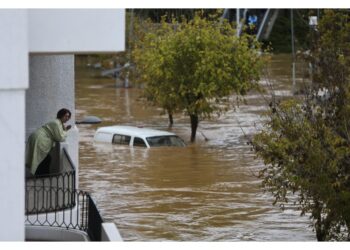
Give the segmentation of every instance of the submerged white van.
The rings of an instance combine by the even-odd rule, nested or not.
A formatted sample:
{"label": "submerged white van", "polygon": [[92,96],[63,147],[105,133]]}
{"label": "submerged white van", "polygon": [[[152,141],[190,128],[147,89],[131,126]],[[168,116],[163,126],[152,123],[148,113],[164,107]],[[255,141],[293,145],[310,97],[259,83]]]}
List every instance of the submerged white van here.
{"label": "submerged white van", "polygon": [[170,132],[152,129],[139,127],[129,126],[109,126],[107,127],[102,127],[98,128],[95,134],[94,139],[95,142],[102,142],[115,144],[120,145],[125,145],[150,148],[151,147],[171,146],[182,147],[186,146],[183,140],[175,134]]}

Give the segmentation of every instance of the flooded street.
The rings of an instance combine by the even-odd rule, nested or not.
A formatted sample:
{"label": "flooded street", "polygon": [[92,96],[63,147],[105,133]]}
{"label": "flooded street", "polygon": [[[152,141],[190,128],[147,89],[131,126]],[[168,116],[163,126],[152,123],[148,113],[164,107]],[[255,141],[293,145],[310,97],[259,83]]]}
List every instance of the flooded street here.
{"label": "flooded street", "polygon": [[[162,110],[144,103],[140,98],[141,90],[136,88],[115,88],[113,79],[92,77],[94,72],[83,67],[76,67],[76,115],[78,120],[87,115],[95,115],[102,119],[103,123],[96,125],[78,125],[80,132],[80,157],[79,188],[90,192],[105,220],[115,222],[125,241],[316,241],[308,217],[299,217],[299,212],[288,206],[282,213],[278,206],[273,206],[271,195],[262,191],[260,187],[260,181],[255,176],[262,166],[262,162],[256,158],[243,134],[252,135],[261,121],[260,114],[265,108],[265,101],[260,94],[251,94],[246,97],[247,104],[241,105],[234,111],[229,111],[217,119],[199,122],[196,144],[190,144],[190,129],[189,118],[180,114],[175,115],[172,131],[184,139],[188,146],[184,148],[133,148],[92,143],[96,127],[120,124],[141,126],[167,130],[167,115],[162,115]],[[290,95],[290,55],[273,56],[269,81],[275,82],[276,95]]]}

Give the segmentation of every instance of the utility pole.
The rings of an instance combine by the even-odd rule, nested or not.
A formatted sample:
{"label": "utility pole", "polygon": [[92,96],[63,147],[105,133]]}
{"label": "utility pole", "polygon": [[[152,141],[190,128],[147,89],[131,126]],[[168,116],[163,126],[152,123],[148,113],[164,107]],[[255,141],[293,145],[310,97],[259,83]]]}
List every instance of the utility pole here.
{"label": "utility pole", "polygon": [[295,56],[294,39],[294,24],[293,13],[293,9],[291,9],[291,37],[292,55],[292,89],[293,93],[295,92],[296,88],[295,71]]}
{"label": "utility pole", "polygon": [[[131,61],[131,45],[130,47],[133,37],[133,31],[134,13],[134,9],[131,9],[130,16],[129,32],[128,45],[128,57],[128,62],[126,63],[130,63]],[[129,87],[129,75],[130,67],[127,71],[124,82],[124,87],[127,88]]]}
{"label": "utility pole", "polygon": [[236,10],[236,17],[237,29],[236,27],[237,31],[236,31],[237,33],[237,37],[241,36],[240,35],[240,10],[238,7]]}

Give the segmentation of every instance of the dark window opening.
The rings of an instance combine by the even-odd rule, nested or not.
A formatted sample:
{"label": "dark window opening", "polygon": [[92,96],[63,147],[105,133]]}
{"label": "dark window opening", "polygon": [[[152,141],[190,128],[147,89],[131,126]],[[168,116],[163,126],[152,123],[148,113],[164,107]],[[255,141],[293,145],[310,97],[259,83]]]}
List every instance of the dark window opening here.
{"label": "dark window opening", "polygon": [[124,145],[129,145],[131,138],[130,136],[115,134],[113,137],[112,142],[113,144]]}
{"label": "dark window opening", "polygon": [[134,146],[145,147],[147,147],[143,139],[136,137],[134,139]]}

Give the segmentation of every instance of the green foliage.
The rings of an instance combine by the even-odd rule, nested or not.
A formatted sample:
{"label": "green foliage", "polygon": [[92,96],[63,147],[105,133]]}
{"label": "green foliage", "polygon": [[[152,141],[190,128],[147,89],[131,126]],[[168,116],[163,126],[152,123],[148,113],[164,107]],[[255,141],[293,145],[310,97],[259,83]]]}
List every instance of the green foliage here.
{"label": "green foliage", "polygon": [[[243,95],[253,88],[258,88],[257,84],[263,63],[262,58],[259,54],[259,45],[254,38],[246,35],[237,39],[235,29],[225,20],[220,20],[220,14],[212,15],[205,19],[198,11],[190,21],[185,18],[177,19],[173,18],[169,24],[164,17],[156,30],[145,34],[144,38],[136,47],[133,54],[142,81],[145,85],[145,90],[149,99],[154,103],[162,107],[170,113],[183,110],[191,117],[191,121],[198,121],[198,118],[209,118],[214,112],[219,114],[227,109],[227,105],[222,105],[227,101],[227,97],[233,93]],[[196,125],[192,127],[191,141],[194,141]]]}
{"label": "green foliage", "polygon": [[350,56],[349,52],[350,40],[349,14],[345,12],[326,10],[314,35],[315,39],[310,58],[315,74],[313,83],[309,88],[304,100],[288,100],[272,105],[263,130],[254,137],[253,146],[258,155],[264,160],[265,166],[260,173],[264,188],[274,195],[276,203],[284,204],[290,202],[291,198],[296,198],[295,204],[300,208],[302,214],[309,213],[313,221],[316,234],[318,240],[350,240],[350,139],[349,135],[350,115],[350,97],[349,93],[350,83],[349,76]]}

